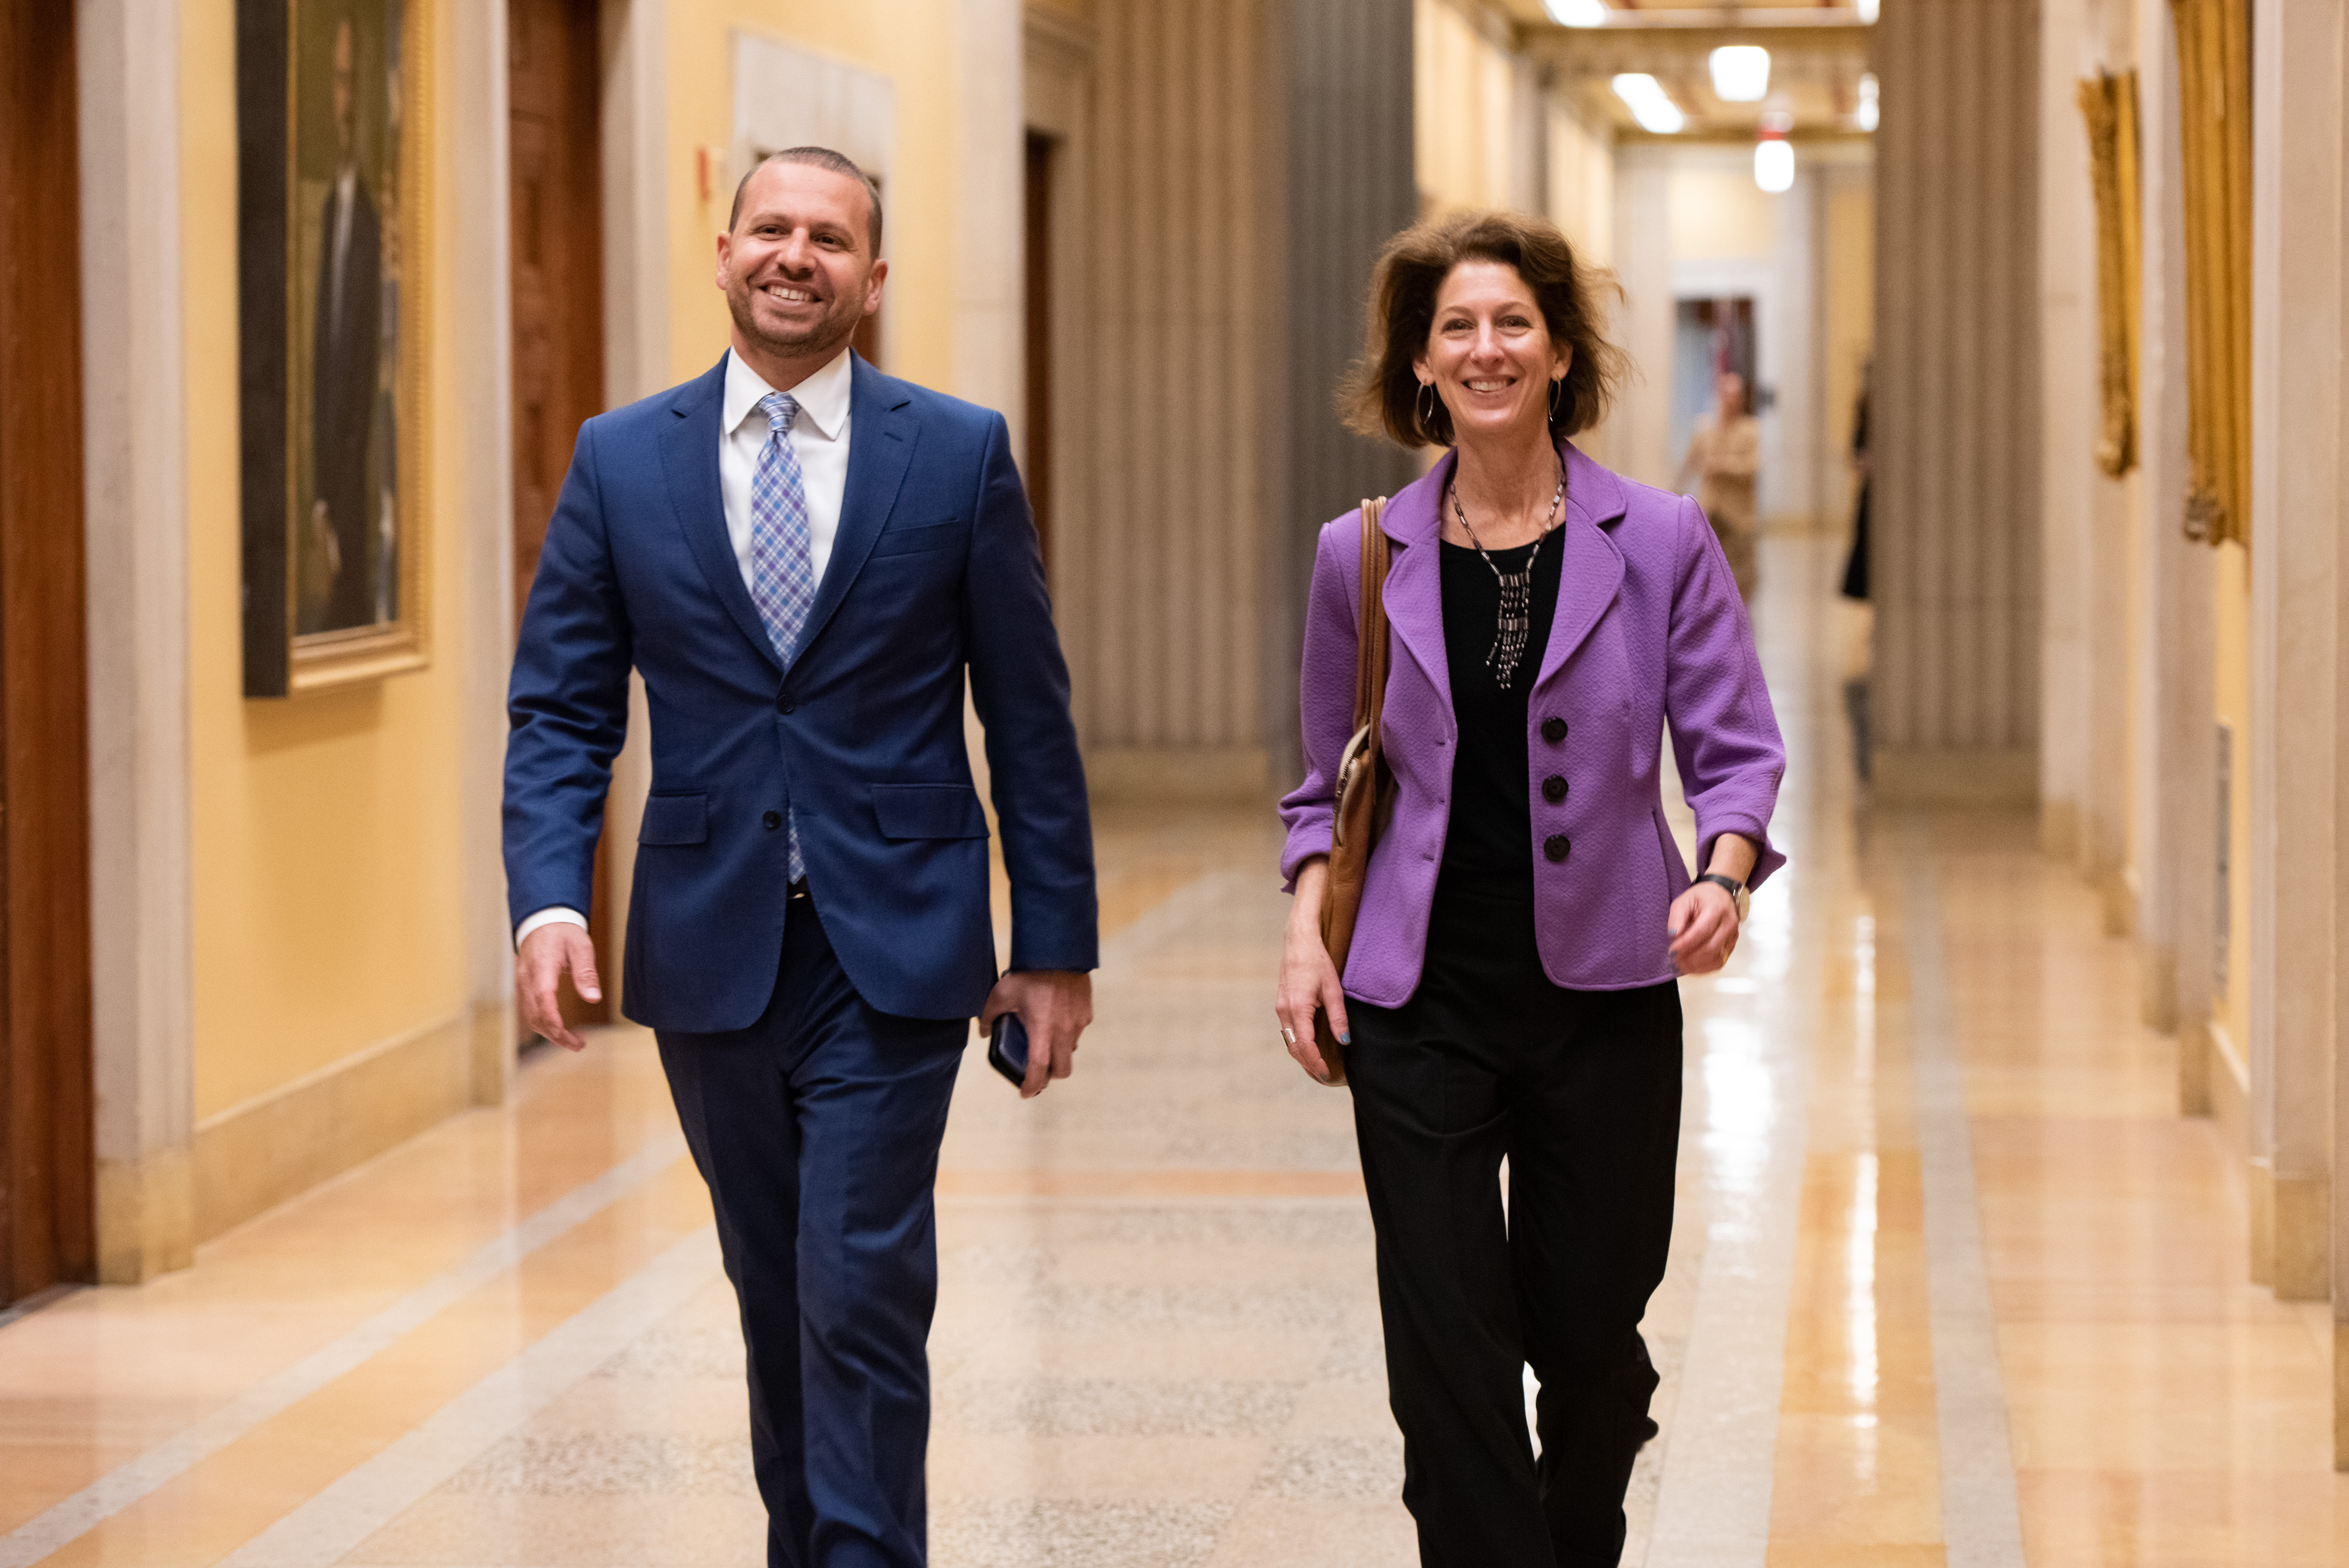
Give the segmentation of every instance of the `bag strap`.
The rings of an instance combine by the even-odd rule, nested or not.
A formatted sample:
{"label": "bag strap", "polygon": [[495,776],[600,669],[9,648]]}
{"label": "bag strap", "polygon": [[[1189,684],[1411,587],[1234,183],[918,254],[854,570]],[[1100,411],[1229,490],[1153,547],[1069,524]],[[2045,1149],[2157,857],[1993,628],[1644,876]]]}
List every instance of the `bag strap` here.
{"label": "bag strap", "polygon": [[1383,583],[1391,566],[1391,545],[1381,525],[1387,498],[1365,499],[1361,504],[1361,534],[1360,566],[1361,613],[1358,618],[1358,661],[1355,686],[1354,728],[1371,727],[1370,744],[1377,747],[1377,721],[1383,703],[1389,660],[1389,625],[1383,603]]}

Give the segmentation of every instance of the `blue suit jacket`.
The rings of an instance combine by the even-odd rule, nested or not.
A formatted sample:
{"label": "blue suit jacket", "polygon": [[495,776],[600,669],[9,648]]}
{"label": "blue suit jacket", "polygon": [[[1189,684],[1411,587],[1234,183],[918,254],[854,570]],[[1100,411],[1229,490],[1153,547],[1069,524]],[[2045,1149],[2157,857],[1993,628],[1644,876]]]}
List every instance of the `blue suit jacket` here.
{"label": "blue suit jacket", "polygon": [[858,994],[884,1012],[937,1019],[976,1014],[995,979],[986,819],[971,777],[964,731],[965,673],[982,723],[1013,903],[1012,969],[1091,970],[1097,961],[1097,913],[1087,797],[1035,533],[1000,415],[880,374],[860,359],[854,363],[850,462],[840,526],[797,659],[784,670],[745,587],[725,527],[718,462],[725,361],[696,380],[584,424],[526,604],[511,689],[502,838],[513,920],[552,905],[589,908],[592,862],[614,759],[626,733],[629,667],[642,670],[651,703],[652,784],[640,833],[626,943],[624,1011],[662,1031],[709,1032],[748,1027],[763,1012],[776,984],[787,898],[786,804],[796,812],[806,872],[826,933]]}

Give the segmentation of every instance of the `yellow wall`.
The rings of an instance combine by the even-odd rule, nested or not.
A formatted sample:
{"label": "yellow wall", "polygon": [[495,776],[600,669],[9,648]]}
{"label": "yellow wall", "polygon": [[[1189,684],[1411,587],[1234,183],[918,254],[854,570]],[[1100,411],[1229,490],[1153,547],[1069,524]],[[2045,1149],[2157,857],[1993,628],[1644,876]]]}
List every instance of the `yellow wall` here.
{"label": "yellow wall", "polygon": [[1671,254],[1674,258],[1769,258],[1775,244],[1778,206],[1771,195],[1761,191],[1747,169],[1677,162],[1670,176],[1669,213]]}
{"label": "yellow wall", "polygon": [[947,0],[672,0],[667,6],[672,300],[672,374],[679,381],[709,369],[727,346],[729,328],[725,306],[714,285],[715,238],[730,213],[730,184],[716,179],[709,202],[701,202],[694,171],[697,147],[727,148],[733,132],[731,31],[754,30],[894,78],[896,106],[895,167],[889,171],[885,242],[891,269],[885,291],[884,358],[890,372],[940,389],[953,384],[954,258],[958,157],[956,5]]}
{"label": "yellow wall", "polygon": [[[429,669],[345,691],[287,701],[249,701],[242,696],[233,0],[188,0],[181,14],[181,170],[189,533],[194,1113],[200,1121],[374,1045],[461,1016],[467,1002],[460,916],[462,896],[457,659],[445,632]],[[454,447],[453,344],[446,313],[428,322],[434,375],[426,449]],[[459,619],[456,550],[429,550],[424,600],[429,624],[448,629]],[[456,150],[437,138],[431,274],[445,286],[453,270],[446,171]],[[454,471],[427,460],[426,502],[433,517],[453,515]],[[445,84],[450,64],[443,52],[435,74]],[[444,24],[457,0],[438,0]]]}
{"label": "yellow wall", "polygon": [[1614,192],[1612,140],[1588,128],[1557,99],[1547,105],[1548,213],[1586,258],[1603,265],[1611,265],[1614,250],[1613,220]]}
{"label": "yellow wall", "polygon": [[1509,119],[1514,87],[1507,50],[1485,37],[1469,16],[1446,0],[1417,0],[1415,14],[1414,109],[1416,181],[1423,212],[1511,206]]}
{"label": "yellow wall", "polygon": [[1832,458],[1820,503],[1831,523],[1850,518],[1856,500],[1856,477],[1844,458],[1851,450],[1854,419],[1865,368],[1872,351],[1874,277],[1873,187],[1868,181],[1836,179],[1825,184],[1826,231],[1823,330],[1825,337],[1824,383],[1818,406],[1822,450]]}

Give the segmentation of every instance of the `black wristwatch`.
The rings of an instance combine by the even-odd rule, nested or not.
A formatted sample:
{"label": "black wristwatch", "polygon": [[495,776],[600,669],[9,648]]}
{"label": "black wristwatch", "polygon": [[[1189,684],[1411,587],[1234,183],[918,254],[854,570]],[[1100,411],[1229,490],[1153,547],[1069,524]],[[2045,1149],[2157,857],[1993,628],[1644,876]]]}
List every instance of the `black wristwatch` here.
{"label": "black wristwatch", "polygon": [[1709,872],[1697,877],[1694,881],[1713,883],[1723,888],[1731,894],[1737,917],[1742,925],[1746,919],[1749,906],[1749,899],[1745,885],[1722,874]]}

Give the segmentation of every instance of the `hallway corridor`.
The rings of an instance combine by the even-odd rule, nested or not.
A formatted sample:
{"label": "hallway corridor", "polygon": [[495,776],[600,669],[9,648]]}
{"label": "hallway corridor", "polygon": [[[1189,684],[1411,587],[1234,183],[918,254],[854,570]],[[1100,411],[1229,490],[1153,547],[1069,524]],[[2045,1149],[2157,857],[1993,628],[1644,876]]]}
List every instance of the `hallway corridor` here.
{"label": "hallway corridor", "polygon": [[[1758,631],[1793,761],[1775,827],[1791,864],[1756,897],[1744,944],[1723,976],[1687,983],[1687,1096],[1675,1256],[1648,1319],[1662,1429],[1634,1476],[1629,1563],[1660,1568],[2320,1564],[2349,1561],[2349,1479],[2331,1470],[2329,1307],[2282,1303],[2247,1282],[2241,1171],[2210,1123],[2177,1116],[2173,1044],[2140,1027],[2129,945],[2100,934],[2095,895],[2040,849],[2023,815],[1871,815],[1857,793],[1842,686],[1854,608],[1832,595],[1840,541],[1769,540]],[[738,1337],[700,1185],[686,1158],[648,1034],[614,1028],[580,1057],[539,1052],[503,1109],[471,1111],[205,1246],[195,1267],[131,1290],[84,1289],[0,1327],[0,1564],[641,1568],[755,1561],[763,1520],[750,1482]],[[1371,1245],[1345,1098],[1302,1079],[1278,1045],[1268,1003],[1283,914],[1270,809],[1246,815],[1108,813],[1101,823],[1105,959],[1078,1076],[1024,1106],[970,1053],[943,1159],[931,1536],[937,1568],[1398,1568],[1415,1560],[1382,1384]]]}

